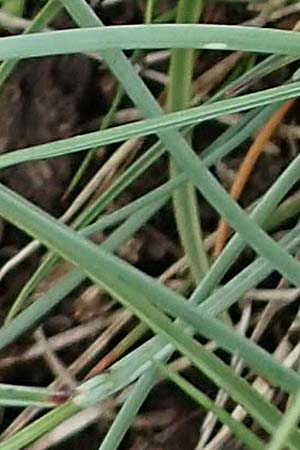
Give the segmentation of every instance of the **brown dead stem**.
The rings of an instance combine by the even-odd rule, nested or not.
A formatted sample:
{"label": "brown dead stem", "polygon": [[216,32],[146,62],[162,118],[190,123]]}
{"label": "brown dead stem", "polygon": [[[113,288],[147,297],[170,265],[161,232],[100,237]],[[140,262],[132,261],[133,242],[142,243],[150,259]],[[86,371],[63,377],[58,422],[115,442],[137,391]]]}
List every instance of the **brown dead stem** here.
{"label": "brown dead stem", "polygon": [[[256,162],[264,150],[266,145],[274,133],[276,129],[293,105],[296,99],[294,98],[284,103],[267,122],[260,131],[248,151],[238,171],[230,191],[231,198],[237,201],[240,197],[248,180],[255,167]],[[221,252],[227,240],[229,228],[228,223],[223,219],[221,219],[218,226],[214,252],[214,256],[218,256]]]}

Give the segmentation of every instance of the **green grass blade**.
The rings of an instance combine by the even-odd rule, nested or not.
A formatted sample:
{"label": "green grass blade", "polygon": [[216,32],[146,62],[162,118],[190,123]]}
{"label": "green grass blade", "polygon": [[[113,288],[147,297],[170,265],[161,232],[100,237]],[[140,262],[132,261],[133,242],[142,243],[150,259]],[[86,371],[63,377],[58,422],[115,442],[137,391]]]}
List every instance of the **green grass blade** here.
{"label": "green grass blade", "polygon": [[[198,284],[208,270],[209,266],[208,260],[203,243],[201,225],[196,191],[192,183],[189,182],[174,192],[173,197],[174,214],[180,239],[195,283]],[[194,52],[190,49],[172,49],[171,56],[169,74],[170,80],[168,87],[167,103],[169,111],[176,111],[185,109],[190,106],[194,63]],[[202,0],[195,0],[192,4],[188,1],[184,0],[180,0],[177,7],[176,23],[191,23],[198,22],[202,9]],[[170,158],[170,178],[175,177],[181,173],[175,162]],[[189,134],[187,138],[191,144],[191,137]]]}
{"label": "green grass blade", "polygon": [[[168,138],[170,141],[170,134]],[[287,255],[285,255],[286,257],[287,260]],[[270,241],[269,244],[271,243]],[[274,251],[274,246],[273,249]],[[265,237],[264,239],[266,239]],[[187,148],[188,148],[188,147],[187,146]],[[204,173],[205,173],[205,172],[204,171]]]}
{"label": "green grass blade", "polygon": [[[299,57],[300,36],[297,32],[272,29],[224,25],[195,25],[191,24],[153,25],[134,25],[112,26],[105,28],[92,28],[99,25],[94,23],[84,29],[76,30],[69,30],[41,33],[37,40],[35,35],[30,35],[7,37],[1,39],[0,59],[4,60],[46,56],[64,54],[72,54],[80,52],[95,52],[119,49],[127,50],[142,49],[156,49],[175,48],[188,49],[229,50],[294,56]],[[69,8],[68,4],[64,1],[64,5]],[[77,17],[81,17],[79,12]]]}
{"label": "green grass blade", "polygon": [[230,83],[218,92],[213,96],[213,100],[234,95],[235,96],[247,89],[252,85],[258,80],[281,68],[286,66],[298,60],[300,58],[296,56],[271,55],[260,62],[251,69],[241,76],[236,80]]}
{"label": "green grass blade", "polygon": [[[123,303],[139,312],[143,316],[139,317],[156,330],[156,324],[151,314],[158,314],[157,310],[148,302],[147,298],[157,306],[166,310],[175,317],[180,315],[186,322],[191,324],[202,333],[233,353],[238,349],[238,353],[251,365],[277,385],[282,387],[290,392],[295,392],[298,388],[300,378],[292,371],[284,367],[270,357],[268,353],[243,337],[233,332],[220,322],[207,316],[200,314],[195,306],[184,301],[182,297],[157,283],[142,273],[104,251],[47,215],[12,193],[6,188],[2,187],[0,194],[0,211],[3,216],[43,242],[75,265],[79,264],[90,277],[98,282]],[[139,303],[137,305],[133,304],[135,297]],[[148,314],[146,309],[153,312]],[[142,310],[143,300],[145,304]]]}
{"label": "green grass blade", "polygon": [[49,273],[55,264],[59,259],[51,254],[47,255],[38,268],[26,283],[21,290],[14,301],[7,314],[5,318],[4,326],[12,321],[15,316],[16,316],[27,306],[28,298],[33,291],[38,285]]}
{"label": "green grass blade", "polygon": [[269,89],[256,93],[245,95],[238,98],[220,101],[213,104],[203,105],[179,112],[164,114],[161,118],[147,119],[131,124],[124,125],[101,131],[89,133],[47,144],[43,144],[5,154],[0,156],[0,167],[1,169],[15,165],[24,162],[65,155],[89,149],[98,145],[106,145],[118,142],[134,137],[138,137],[160,132],[167,128],[173,127],[178,128],[192,124],[196,124],[219,117],[223,115],[238,112],[252,108],[295,97],[300,94],[300,82],[296,82],[286,85]]}
{"label": "green grass blade", "polygon": [[[272,213],[278,204],[295,184],[299,179],[300,158],[298,155],[276,181],[250,215],[251,219],[257,223],[262,225]],[[228,269],[238,257],[243,249],[245,248],[245,244],[241,238],[236,234],[230,241],[212,266],[209,272],[195,291],[193,295],[193,301],[200,303],[205,300],[216,286]]]}
{"label": "green grass blade", "polygon": [[226,410],[219,407],[208,397],[178,374],[173,372],[165,366],[160,365],[160,367],[163,374],[166,376],[184,392],[207,411],[213,412],[222,423],[228,426],[233,434],[243,442],[243,444],[254,450],[259,449],[263,450],[265,447],[265,443],[260,439],[250,430],[244,425],[233,418]]}
{"label": "green grass blade", "polygon": [[72,402],[67,402],[67,403],[57,408],[50,412],[31,424],[21,431],[18,432],[6,439],[0,443],[0,450],[18,450],[23,448],[36,439],[40,437],[50,431],[54,428],[59,424],[73,415],[77,412],[79,412],[80,408]]}
{"label": "green grass blade", "polygon": [[[111,189],[104,193],[90,210],[83,214],[81,221],[83,223],[89,222],[97,214],[121,191],[124,186],[128,185],[131,181],[151,164],[156,157],[156,151],[160,157],[161,152],[153,146],[153,148],[140,157],[140,159],[130,167],[126,173],[116,180]],[[105,216],[84,231],[84,235],[88,235],[88,233],[98,230],[110,225],[117,223],[117,220],[122,220],[125,216],[126,211],[133,213],[134,211],[134,203],[138,208],[141,201],[141,207],[143,199],[141,198],[132,204],[109,216]],[[277,181],[271,189],[270,194],[274,191],[273,208],[277,205],[284,194],[282,190],[281,178],[285,178],[292,181],[295,175],[297,177],[298,169],[293,175],[288,168]],[[203,160],[212,163],[214,162],[214,155],[218,153],[218,147],[216,141],[216,148],[212,150],[211,155],[206,155],[208,156]],[[171,192],[173,188],[172,185],[176,186],[180,179],[177,179],[165,184],[166,193]],[[155,199],[156,191],[153,191],[153,193],[147,194],[144,198]],[[228,149],[234,147],[234,138],[229,140],[228,144],[229,144]],[[223,134],[231,137],[232,130],[230,129]],[[162,195],[164,187],[162,187],[157,189],[157,192],[161,191]],[[227,146],[226,142],[220,139],[221,144],[224,142],[224,146]],[[262,115],[262,119],[264,122],[264,115]],[[184,178],[185,174],[180,176]],[[268,115],[271,111],[267,111]],[[240,132],[243,133],[243,128]],[[233,133],[235,129],[233,126]],[[222,135],[223,139],[226,137]],[[245,138],[248,136],[246,133]],[[62,292],[65,292],[64,288]]]}
{"label": "green grass blade", "polygon": [[[199,310],[203,313],[217,315],[227,310],[232,305],[238,301],[246,291],[256,286],[273,272],[272,266],[262,258],[259,258],[252,263],[237,275],[224,286],[219,288],[216,292],[212,293],[204,302],[199,305]],[[299,235],[300,227],[296,226],[288,235],[283,238],[280,242],[285,248],[293,253],[295,253],[300,242]]]}
{"label": "green grass blade", "polygon": [[62,399],[66,397],[65,394],[57,392],[52,392],[48,389],[29,387],[18,386],[6,384],[0,384],[0,405],[8,407],[16,407],[37,406],[47,408],[56,406]]}
{"label": "green grass blade", "polygon": [[[265,403],[255,403],[252,398],[247,397],[246,392],[250,393],[245,385],[234,385],[236,382],[231,373],[221,368],[220,372],[222,376],[218,377],[214,372],[220,368],[215,359],[207,359],[205,353],[201,353],[198,346],[194,348],[194,341],[184,335],[180,341],[180,327],[172,325],[164,315],[158,311],[148,302],[147,297],[151,301],[151,290],[147,288],[146,280],[132,288],[122,279],[122,270],[116,283],[115,274],[111,274],[106,272],[92,272],[93,268],[89,264],[88,258],[93,258],[92,250],[95,246],[86,247],[85,257],[83,265],[88,267],[87,271],[94,280],[103,283],[103,276],[106,281],[108,291],[110,286],[112,294],[117,296],[122,303],[133,308],[134,312],[158,333],[164,336],[185,354],[189,355],[191,359],[217,382],[226,384],[227,388],[234,397],[246,402],[255,417],[269,431],[274,431],[274,417],[271,410],[267,408],[264,412],[270,414],[263,419],[258,406],[266,406]],[[198,160],[198,174],[202,180],[196,179],[196,172],[193,173],[193,181],[199,190],[203,192],[206,197],[221,212],[225,210],[225,205],[231,207],[231,212],[239,214],[236,227],[242,236],[258,250],[260,244],[265,243],[262,253],[272,264],[271,268],[276,267],[289,277],[295,284],[299,273],[298,267],[293,260],[268,238],[245,217],[238,208],[234,209],[234,206],[223,193]],[[134,73],[120,52],[104,50],[103,54],[107,62],[109,62],[115,74],[120,78],[123,70],[125,86],[133,100],[141,99],[135,102],[149,118],[161,114],[159,109],[153,102],[151,96],[146,96],[147,92],[134,76],[130,85],[129,78],[130,74]],[[196,160],[190,148],[175,130],[167,130],[159,134],[162,140],[175,157],[181,168],[188,173]],[[262,361],[256,351],[256,347],[251,348],[244,343],[236,340],[235,336],[226,334],[228,329],[219,328],[218,323],[208,321],[210,325],[210,331],[220,340],[222,339],[226,341],[227,348],[233,350],[234,346],[239,345],[247,361],[253,362],[256,356],[256,363]],[[167,311],[176,317],[179,310],[181,316],[192,321],[191,313],[195,317],[196,310],[192,307],[183,305],[181,297],[176,297],[178,303],[174,302],[175,296],[170,304],[166,305]],[[262,367],[262,371],[266,374],[270,374],[271,378],[276,380],[280,377],[284,383],[291,382],[289,371],[277,372],[278,368],[265,356],[268,363],[268,367]],[[70,246],[64,246],[65,256],[72,261],[81,264]],[[74,1],[75,7],[79,18],[81,13],[89,10],[94,15],[87,5],[80,9],[81,2]],[[73,245],[77,242],[80,250],[85,249],[86,241],[71,233],[74,239]],[[287,437],[287,445],[297,449],[296,440],[297,433],[293,432],[291,438]],[[54,250],[58,249],[56,240],[59,233],[55,235],[55,229],[53,228],[54,234],[51,242]],[[183,152],[188,152],[188,161],[183,160]],[[101,261],[95,256],[94,263]],[[278,260],[276,265],[276,258],[283,258],[282,262]],[[32,439],[32,435],[27,435],[27,439]],[[261,234],[256,238],[254,232]],[[281,100],[277,94],[276,101]],[[146,289],[145,299],[143,285]],[[284,263],[287,267],[284,273]],[[12,213],[7,210],[7,214],[11,215]],[[239,393],[239,386],[243,392]],[[159,121],[160,117],[153,119]],[[223,210],[221,204],[224,200]],[[159,128],[156,124],[155,131]],[[117,286],[112,286],[114,281]],[[180,143],[183,148],[180,150]],[[108,258],[106,261],[113,261]],[[43,423],[47,423],[45,418]],[[144,92],[145,97],[141,96]],[[178,141],[176,146],[176,138]],[[157,301],[157,297],[153,300]]]}
{"label": "green grass blade", "polygon": [[[185,176],[181,175],[159,187],[129,204],[110,214],[106,214],[92,224],[79,231],[81,235],[89,237],[96,232],[103,231],[109,227],[116,225],[129,217],[129,216],[139,212],[142,208],[148,213],[144,215],[144,220],[148,219],[150,214],[157,211],[169,198],[172,193],[177,188],[185,182]],[[21,290],[9,311],[5,320],[5,324],[8,324],[26,305],[29,296],[46,275],[47,275],[59,259],[55,254],[49,253],[41,264]]]}
{"label": "green grass blade", "polygon": [[[89,151],[82,162],[80,166],[73,177],[69,186],[66,192],[67,194],[71,193],[79,182],[94,158],[96,153],[96,148]],[[123,89],[119,87],[116,94],[111,106],[108,112],[105,116],[101,123],[100,131],[105,129],[109,127],[120,104],[123,98],[124,93]]]}
{"label": "green grass blade", "polygon": [[[0,349],[4,348],[26,330],[32,326],[59,303],[63,298],[74,290],[81,282],[85,280],[86,276],[81,270],[76,268],[69,273],[62,281],[51,287],[47,293],[43,295],[41,299],[28,307],[25,311],[21,313],[13,320],[0,329]],[[128,220],[109,236],[103,244],[104,248],[109,251],[115,251],[131,237],[163,204],[165,200],[161,200],[154,205],[150,205],[144,209],[139,210],[136,214],[132,215]]]}
{"label": "green grass blade", "polygon": [[118,448],[122,440],[138,412],[141,405],[145,400],[149,392],[148,386],[150,381],[152,387],[152,381],[157,370],[153,367],[145,373],[136,383],[132,391],[129,395],[128,399],[121,408],[115,420],[109,430],[100,446],[99,450],[114,450]]}
{"label": "green grass blade", "polygon": [[[116,370],[120,365],[120,369],[127,367],[135,368],[133,363],[135,355],[137,352],[137,357],[145,354],[156,358],[159,353],[163,359],[172,353],[172,349],[168,349],[169,345],[162,352],[157,345],[157,340],[152,340],[135,351],[116,364]],[[205,308],[203,304],[198,307],[199,311],[203,312],[203,314],[211,314],[213,315],[223,311],[222,306],[222,301],[223,297],[221,294],[217,299]],[[261,264],[254,267],[249,270],[250,277],[252,277],[252,285],[247,287],[249,288],[255,286],[255,274],[258,278],[264,272],[266,276],[271,269],[266,262],[260,259]],[[296,252],[300,241],[299,232],[299,227],[296,227],[294,231],[288,236],[283,239],[287,245],[289,241]],[[154,372],[152,379],[147,376],[148,372],[148,368],[143,376],[142,374],[140,382],[144,384],[144,389],[150,392],[154,385],[156,377]],[[123,425],[123,431],[131,425],[127,422],[125,417],[123,418],[121,412],[119,418],[119,414],[116,419],[120,426]],[[237,282],[236,285],[240,289],[241,283]],[[232,296],[228,295],[228,299],[232,300]],[[237,295],[236,300],[240,298],[240,295]],[[161,350],[163,347],[162,343]]]}
{"label": "green grass blade", "polygon": [[[247,216],[229,196],[205,167],[182,136],[176,132],[171,130],[158,133],[160,138],[183,171],[187,171],[191,179],[202,194],[243,238],[260,254],[270,261],[278,271],[284,275],[297,286],[300,278],[300,266],[291,256],[287,254],[254,223],[249,220]],[[150,92],[135,71],[131,64],[120,50],[105,50],[100,54],[123,86],[129,96],[147,117],[162,116],[163,112]],[[64,5],[79,26],[85,27],[90,26],[95,27],[102,26],[102,22],[85,2],[81,0],[62,0]]]}
{"label": "green grass blade", "polygon": [[[84,224],[89,223],[97,217],[109,203],[115,199],[117,195],[153,164],[164,152],[163,148],[160,143],[156,143],[139,158],[122,174],[116,180],[108,190],[104,192],[88,211],[84,211],[76,223],[76,227],[80,227]],[[229,129],[219,138],[213,143],[208,154],[204,155],[203,161],[208,167],[218,161],[220,155],[224,156],[236,148],[239,144],[245,140],[258,128],[259,128],[272,113],[274,109],[273,105],[258,113],[256,111],[246,114],[245,121],[240,127],[236,126]],[[183,173],[183,177],[187,178]],[[254,118],[255,114],[258,117]]]}
{"label": "green grass blade", "polygon": [[[121,363],[121,373],[122,371],[122,367],[125,368],[125,372],[123,379],[129,382],[133,381],[132,374],[136,372],[139,374],[143,364],[142,361],[140,362],[141,368],[136,367],[136,369],[131,356],[128,357],[131,359],[124,358],[123,366]],[[147,349],[142,346],[139,351],[142,357],[146,357],[153,355],[154,356],[164,344],[158,341],[154,348],[151,341],[150,344],[150,348],[147,344]],[[45,297],[45,301],[41,301],[40,304],[33,305],[33,307],[38,307],[47,305],[47,302],[52,300]],[[297,237],[299,243],[299,237],[300,235],[299,230],[295,230],[294,236]],[[74,279],[76,284],[77,278],[77,274],[75,274]],[[120,363],[117,363],[116,367],[120,367]],[[148,389],[151,389],[151,382],[149,387],[148,385]],[[130,372],[126,371],[127,366]],[[61,291],[61,289],[58,289],[59,294]],[[19,318],[16,318],[17,324]],[[249,273],[253,274],[253,270]],[[267,265],[266,264],[263,260],[263,264]],[[135,351],[132,356],[137,352]],[[25,311],[25,315],[28,313]],[[2,343],[2,337],[0,340]],[[260,274],[260,269],[258,271]],[[144,370],[148,367],[146,366]],[[153,385],[155,377],[152,384]],[[128,359],[128,364],[127,362]],[[125,363],[125,367],[124,366]]]}

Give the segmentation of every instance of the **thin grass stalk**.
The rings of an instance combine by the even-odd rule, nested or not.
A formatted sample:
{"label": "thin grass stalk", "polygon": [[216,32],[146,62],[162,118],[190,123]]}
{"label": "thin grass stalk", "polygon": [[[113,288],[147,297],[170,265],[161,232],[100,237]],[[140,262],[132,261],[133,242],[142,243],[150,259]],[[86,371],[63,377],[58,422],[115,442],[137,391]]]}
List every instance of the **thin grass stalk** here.
{"label": "thin grass stalk", "polygon": [[233,434],[246,446],[254,450],[264,450],[266,444],[252,432],[247,426],[233,418],[225,409],[221,408],[208,397],[177,373],[173,372],[166,366],[161,366],[161,371],[175,384],[184,392],[188,395],[203,408],[208,411],[213,412],[220,421],[222,423],[228,426]]}
{"label": "thin grass stalk", "polygon": [[[180,239],[195,283],[198,284],[207,272],[209,267],[208,259],[204,248],[198,206],[196,190],[191,182],[188,182],[173,193],[173,203],[175,218]],[[189,49],[172,49],[171,54],[170,67],[169,72],[170,80],[168,88],[167,105],[169,111],[176,111],[188,108],[190,105],[194,63],[194,51]],[[185,0],[179,0],[177,8],[177,12],[176,23],[198,23],[201,14],[203,4],[202,0],[196,0],[192,2]],[[170,158],[170,177],[173,178],[182,173],[173,158]],[[186,138],[191,144],[191,136],[189,132]]]}

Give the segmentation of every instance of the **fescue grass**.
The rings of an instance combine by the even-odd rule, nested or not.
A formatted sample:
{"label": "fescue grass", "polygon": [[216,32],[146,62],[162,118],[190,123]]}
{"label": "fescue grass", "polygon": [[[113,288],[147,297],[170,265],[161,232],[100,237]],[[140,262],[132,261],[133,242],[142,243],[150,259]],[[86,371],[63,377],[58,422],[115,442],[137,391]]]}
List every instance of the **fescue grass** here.
{"label": "fescue grass", "polygon": [[[70,192],[93,157],[93,149],[113,143],[122,143],[152,134],[158,141],[140,155],[91,205],[88,201],[95,191],[91,189],[67,224],[54,218],[1,184],[0,189],[0,213],[3,218],[46,247],[46,257],[16,298],[0,332],[0,349],[5,349],[28,330],[42,321],[45,316],[87,279],[101,288],[122,307],[130,310],[143,325],[137,336],[150,329],[154,336],[131,350],[128,342],[116,362],[106,371],[87,381],[82,380],[70,395],[58,387],[41,389],[7,385],[0,385],[0,404],[5,406],[53,408],[0,442],[0,450],[23,449],[80,411],[101,403],[126,388],[131,388],[99,449],[114,450],[118,447],[148,395],[161,375],[168,378],[196,402],[203,411],[214,413],[220,423],[229,427],[231,433],[248,448],[300,449],[300,438],[298,404],[300,388],[300,373],[269,353],[247,335],[242,335],[228,319],[230,307],[243,299],[243,295],[276,271],[294,287],[300,288],[300,265],[295,256],[300,243],[299,225],[285,232],[279,241],[267,233],[273,226],[279,227],[287,218],[299,216],[299,206],[297,200],[288,209],[283,202],[300,178],[300,156],[296,156],[273,184],[248,212],[243,210],[228,194],[209,170],[260,130],[285,100],[298,96],[300,91],[299,72],[292,73],[283,85],[250,93],[244,93],[255,81],[299,59],[300,34],[293,32],[246,27],[199,25],[204,3],[179,0],[175,17],[176,25],[150,25],[155,21],[156,1],[145,2],[145,25],[106,27],[85,0],[48,0],[23,35],[1,38],[0,45],[0,84],[5,83],[20,59],[51,55],[96,52],[119,82],[119,89],[113,104],[99,131],[25,149],[18,149],[0,156],[0,169],[36,160],[89,151],[70,187]],[[172,199],[180,241],[193,279],[193,291],[189,297],[172,290],[113,254]],[[241,51],[264,55],[264,59],[222,88],[200,105],[190,108],[196,49],[207,50]],[[124,54],[124,49],[142,50],[171,49],[166,113]],[[225,391],[235,406],[241,405],[255,426],[249,426],[235,416],[223,405],[218,405],[203,392],[169,368],[168,363],[175,351],[179,351],[199,373],[204,374],[217,388]],[[164,154],[169,154],[171,162],[170,180],[113,213],[105,213],[105,208]],[[211,261],[201,230],[197,198],[198,191],[236,232],[217,259]],[[193,128],[200,123],[235,112],[244,112],[243,120],[226,130],[199,156],[192,144]],[[127,96],[144,116],[143,120],[119,126],[110,126],[122,98]],[[33,302],[32,292],[56,264],[63,260],[72,264],[70,271]],[[265,380],[271,390],[276,388],[290,400],[286,413],[269,397],[256,390],[251,383],[254,377]],[[220,284],[247,245],[254,249],[256,258],[225,284]],[[40,33],[63,10],[67,12],[78,29]],[[200,342],[199,335],[223,350],[233,359],[240,358],[246,371],[239,373],[216,353]],[[103,244],[97,245],[88,239],[94,232],[107,230],[115,227]],[[18,1],[12,11],[4,4],[4,11],[22,16],[24,3]],[[2,279],[11,268],[4,267],[0,273]]]}

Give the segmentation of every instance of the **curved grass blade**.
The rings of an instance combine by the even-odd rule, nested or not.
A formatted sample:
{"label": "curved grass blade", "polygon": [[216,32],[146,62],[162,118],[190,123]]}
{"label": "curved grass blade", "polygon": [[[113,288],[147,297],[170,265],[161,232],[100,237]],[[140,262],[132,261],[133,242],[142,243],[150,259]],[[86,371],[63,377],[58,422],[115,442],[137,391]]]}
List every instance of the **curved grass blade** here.
{"label": "curved grass blade", "polygon": [[[261,29],[252,27],[224,25],[212,25],[172,24],[156,25],[127,25],[98,28],[88,28],[77,30],[70,30],[47,32],[38,35],[38,40],[35,34],[1,38],[0,59],[4,60],[37,57],[85,52],[95,52],[119,49],[125,50],[178,48],[183,49],[232,50],[240,51],[294,56],[299,58],[300,35],[296,32],[273,29]],[[68,8],[68,3],[63,2]]]}
{"label": "curved grass blade", "polygon": [[[49,0],[41,10],[36,15],[33,20],[24,32],[24,34],[35,33],[40,31],[48,25],[58,14],[62,10],[62,6],[59,0]],[[2,63],[0,67],[0,87],[2,87],[4,83],[12,72],[18,63],[18,60],[10,60]]]}

